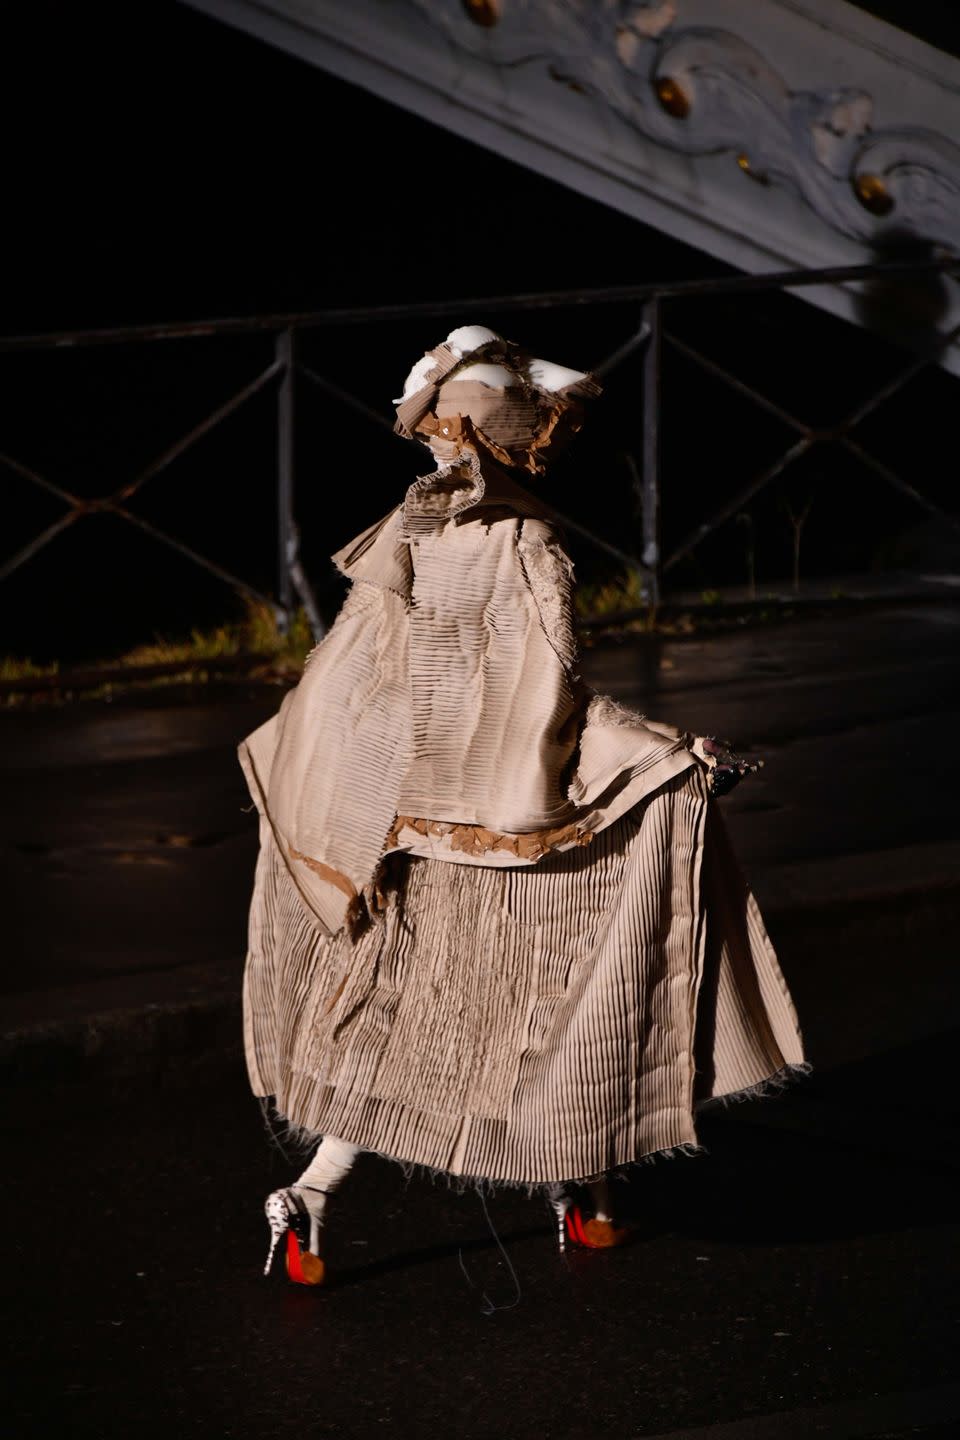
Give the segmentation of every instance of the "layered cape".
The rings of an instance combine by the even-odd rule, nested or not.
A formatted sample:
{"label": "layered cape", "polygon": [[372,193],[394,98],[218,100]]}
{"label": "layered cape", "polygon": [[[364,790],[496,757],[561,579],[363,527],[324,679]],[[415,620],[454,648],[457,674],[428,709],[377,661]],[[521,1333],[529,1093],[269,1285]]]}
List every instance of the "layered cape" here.
{"label": "layered cape", "polygon": [[578,677],[572,606],[572,567],[544,506],[496,465],[467,451],[463,465],[421,477],[408,489],[404,503],[332,557],[353,585],[332,629],[309,657],[302,678],[276,716],[242,742],[239,755],[252,794],[299,893],[321,930],[330,935],[376,908],[378,868],[394,850],[460,864],[531,866],[553,852],[585,845],[644,798],[692,765],[712,765],[695,736],[636,714],[589,690]]}

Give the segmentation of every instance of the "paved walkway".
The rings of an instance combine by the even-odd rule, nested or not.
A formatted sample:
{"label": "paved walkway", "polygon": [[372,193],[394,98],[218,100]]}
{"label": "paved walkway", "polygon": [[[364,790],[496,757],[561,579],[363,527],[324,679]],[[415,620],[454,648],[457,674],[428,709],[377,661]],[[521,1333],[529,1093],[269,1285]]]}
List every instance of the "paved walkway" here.
{"label": "paved walkway", "polygon": [[[948,1025],[960,1012],[956,966],[943,973],[947,930],[960,910],[960,830],[954,798],[954,738],[960,731],[960,609],[950,604],[892,604],[866,615],[800,621],[686,639],[655,638],[603,643],[586,652],[584,668],[590,682],[653,715],[726,737],[765,756],[765,768],[722,802],[794,987],[815,1056],[822,1064],[849,1060]],[[6,1056],[32,1049],[39,1064],[50,1046],[70,1035],[75,1048],[115,1064],[117,1043],[131,1064],[149,1058],[151,1026],[202,1022],[207,1046],[230,1045],[242,964],[247,901],[255,854],[256,826],[235,758],[236,741],[276,709],[279,690],[197,687],[47,709],[13,709],[0,714],[0,747],[6,803],[0,818],[5,954],[1,978]],[[855,995],[854,976],[863,980],[855,1012],[823,1006],[839,964]],[[226,1015],[222,1035],[208,1029]]]}

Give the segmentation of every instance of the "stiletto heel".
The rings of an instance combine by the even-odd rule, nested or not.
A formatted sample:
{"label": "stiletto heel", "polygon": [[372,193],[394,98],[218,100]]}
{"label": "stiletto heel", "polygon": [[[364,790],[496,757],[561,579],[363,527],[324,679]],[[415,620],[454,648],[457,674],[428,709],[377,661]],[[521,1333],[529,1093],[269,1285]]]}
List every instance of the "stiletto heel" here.
{"label": "stiletto heel", "polygon": [[547,1198],[555,1219],[558,1248],[562,1256],[565,1252],[567,1232],[566,1226],[568,1214],[572,1201],[572,1193],[568,1187],[562,1184],[553,1184],[546,1190]]}
{"label": "stiletto heel", "polygon": [[326,1277],[326,1267],[322,1251],[323,1227],[311,1214],[299,1193],[293,1187],[272,1192],[265,1201],[264,1210],[271,1233],[271,1240],[264,1275],[269,1274],[279,1241],[286,1234],[286,1269],[289,1279],[295,1283],[314,1286],[322,1285]]}

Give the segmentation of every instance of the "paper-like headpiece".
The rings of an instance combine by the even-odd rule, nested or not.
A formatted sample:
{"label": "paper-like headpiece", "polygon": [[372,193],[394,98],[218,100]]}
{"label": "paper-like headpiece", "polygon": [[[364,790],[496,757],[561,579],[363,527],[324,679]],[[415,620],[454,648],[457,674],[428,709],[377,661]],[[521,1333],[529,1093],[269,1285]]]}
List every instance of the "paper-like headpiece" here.
{"label": "paper-like headpiece", "polygon": [[560,441],[581,427],[584,401],[599,394],[601,386],[589,375],[527,354],[519,346],[483,326],[466,326],[453,330],[443,343],[425,354],[412,368],[397,402],[397,432],[424,441],[441,461],[455,459],[467,443],[487,450],[502,464],[541,474]]}

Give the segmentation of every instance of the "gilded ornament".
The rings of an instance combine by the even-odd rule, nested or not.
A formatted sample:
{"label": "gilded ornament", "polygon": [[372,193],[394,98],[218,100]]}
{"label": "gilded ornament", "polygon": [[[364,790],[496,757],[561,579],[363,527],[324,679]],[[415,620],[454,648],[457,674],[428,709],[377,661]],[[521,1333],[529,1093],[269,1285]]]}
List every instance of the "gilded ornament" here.
{"label": "gilded ornament", "polygon": [[470,19],[477,25],[487,28],[494,26],[500,18],[500,0],[462,0],[463,7]]}
{"label": "gilded ornament", "polygon": [[765,185],[769,183],[769,179],[767,175],[754,169],[746,152],[740,152],[736,158],[737,163],[742,172],[758,183]]}
{"label": "gilded ornament", "polygon": [[894,200],[890,193],[884,180],[876,174],[865,173],[855,177],[853,181],[854,192],[864,208],[874,215],[883,216],[889,214],[894,208]]}
{"label": "gilded ornament", "polygon": [[661,107],[674,118],[682,119],[687,116],[691,108],[689,98],[677,82],[669,77],[664,76],[656,79],[655,84],[655,91]]}

